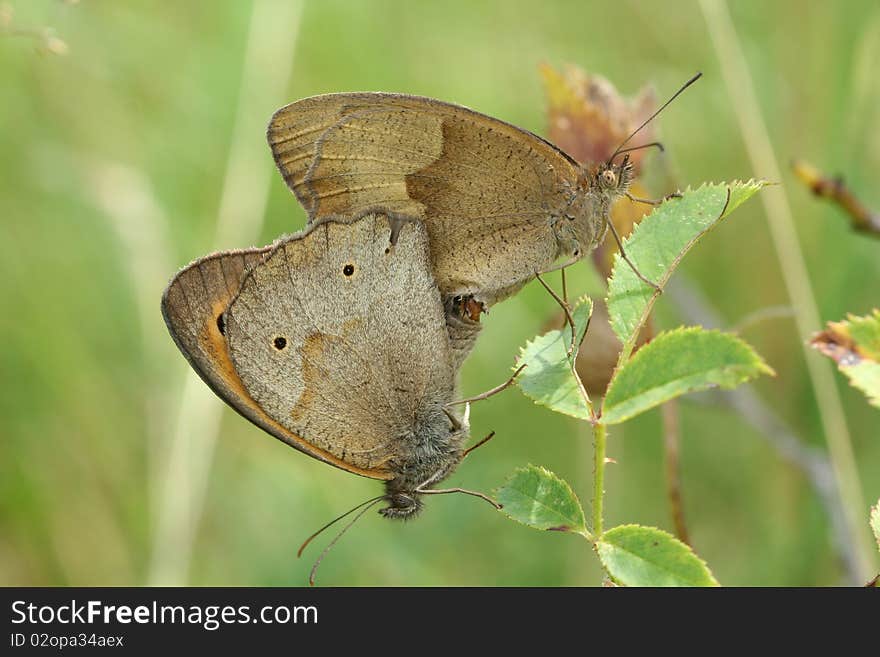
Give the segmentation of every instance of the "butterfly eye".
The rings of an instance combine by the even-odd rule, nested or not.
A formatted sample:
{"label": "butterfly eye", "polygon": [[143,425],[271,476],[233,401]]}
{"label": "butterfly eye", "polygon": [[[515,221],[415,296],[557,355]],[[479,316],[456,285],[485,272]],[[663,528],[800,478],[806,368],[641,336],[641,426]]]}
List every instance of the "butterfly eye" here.
{"label": "butterfly eye", "polygon": [[342,271],[345,276],[348,277],[352,276],[354,273],[355,269],[354,265],[349,263],[344,266]]}
{"label": "butterfly eye", "polygon": [[218,329],[221,335],[225,335],[225,322],[223,314],[217,315],[216,324]]}
{"label": "butterfly eye", "polygon": [[287,345],[287,341],[285,337],[279,336],[274,338],[273,343],[274,347],[279,351],[281,351],[285,349]]}
{"label": "butterfly eye", "polygon": [[602,180],[607,187],[612,187],[616,185],[616,181],[617,179],[615,173],[611,169],[607,169],[601,174]]}

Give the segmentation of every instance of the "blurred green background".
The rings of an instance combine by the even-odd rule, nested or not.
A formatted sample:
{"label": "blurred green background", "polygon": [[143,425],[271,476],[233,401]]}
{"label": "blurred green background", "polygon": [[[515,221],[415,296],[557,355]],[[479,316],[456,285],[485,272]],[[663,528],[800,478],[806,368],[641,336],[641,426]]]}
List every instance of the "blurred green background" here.
{"label": "blurred green background", "polygon": [[[0,268],[4,303],[0,317],[0,585],[123,585],[161,583],[208,585],[303,585],[322,541],[297,560],[299,542],[324,522],[380,490],[380,484],[322,465],[272,439],[228,409],[200,383],[186,387],[189,368],[166,332],[158,307],[162,289],[178,268],[211,250],[261,245],[304,226],[304,214],[275,171],[263,135],[271,111],[300,97],[332,91],[378,90],[414,93],[457,102],[544,134],[546,105],[537,66],[573,64],[607,77],[626,95],[651,82],[663,99],[698,69],[706,76],[665,112],[659,122],[668,168],[682,185],[754,176],[736,119],[737,93],[729,94],[699,3],[410,1],[206,2],[13,0],[0,3],[7,25],[0,39]],[[870,206],[880,207],[875,175],[880,167],[880,7],[873,1],[836,3],[734,1],[729,8],[770,134],[823,321],[880,305],[880,244],[851,233],[836,208],[813,199],[786,169],[789,157],[803,156],[831,172],[842,172]],[[850,582],[833,543],[829,517],[803,473],[785,461],[745,419],[712,401],[681,404],[683,492],[693,545],[726,585],[831,585]],[[395,524],[370,513],[340,542],[323,564],[318,582],[328,585],[596,585],[602,575],[587,543],[574,536],[538,532],[513,523],[474,498],[447,495],[430,500],[417,521]],[[498,436],[463,463],[449,483],[488,492],[526,462],[545,465],[570,482],[585,504],[590,502],[591,442],[585,427],[543,409],[513,390],[473,407],[472,434]],[[760,201],[751,201],[689,256],[677,276],[699,289],[729,325],[762,308],[789,304]],[[661,417],[656,410],[611,433],[605,524],[636,522],[672,529],[664,485]],[[756,392],[806,444],[824,449],[824,439],[797,332],[790,316],[757,323],[744,334],[779,374],[756,384]],[[519,346],[540,330],[555,304],[535,283],[491,312],[475,352],[462,372],[463,394],[477,393],[504,380]],[[836,375],[867,502],[880,496],[880,414]],[[671,328],[683,321],[676,304],[664,297],[658,305],[658,325]],[[577,288],[599,289],[588,263],[573,268]],[[46,41],[45,26],[64,42]]]}

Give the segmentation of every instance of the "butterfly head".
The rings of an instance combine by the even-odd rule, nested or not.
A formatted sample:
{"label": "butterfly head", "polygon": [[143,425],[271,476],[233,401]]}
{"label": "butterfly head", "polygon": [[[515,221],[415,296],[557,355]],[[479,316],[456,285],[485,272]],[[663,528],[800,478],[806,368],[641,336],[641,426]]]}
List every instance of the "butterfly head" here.
{"label": "butterfly head", "polygon": [[380,514],[384,517],[391,519],[409,519],[414,517],[421,511],[423,504],[418,493],[412,492],[388,492],[385,497],[388,506],[380,509]]}
{"label": "butterfly head", "polygon": [[634,168],[627,153],[619,163],[607,162],[601,163],[595,170],[593,176],[594,188],[603,192],[606,196],[613,197],[621,196],[626,193],[634,177]]}

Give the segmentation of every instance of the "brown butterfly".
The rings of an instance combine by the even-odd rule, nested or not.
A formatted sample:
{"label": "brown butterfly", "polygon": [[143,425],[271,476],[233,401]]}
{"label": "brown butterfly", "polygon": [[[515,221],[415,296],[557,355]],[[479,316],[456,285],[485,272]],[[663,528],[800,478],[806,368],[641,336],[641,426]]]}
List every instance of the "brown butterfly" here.
{"label": "brown butterfly", "polygon": [[[267,137],[280,172],[313,221],[326,216],[352,217],[376,207],[423,219],[428,229],[432,271],[443,297],[469,297],[488,306],[515,293],[538,273],[551,270],[561,257],[572,263],[596,247],[605,235],[611,203],[626,192],[633,176],[628,154],[617,164],[616,157],[632,149],[618,148],[607,162],[582,164],[546,140],[526,130],[460,106],[428,98],[388,93],[339,93],[306,98],[279,109],[268,124]],[[689,81],[663,107],[700,76]]]}
{"label": "brown butterfly", "polygon": [[462,446],[468,435],[468,419],[451,413],[458,362],[446,325],[446,311],[429,266],[427,233],[423,223],[403,216],[371,212],[353,219],[326,218],[270,247],[213,254],[191,264],[174,277],[162,297],[162,311],[169,330],[181,352],[214,392],[250,421],[297,450],[352,473],[386,481],[386,493],[372,501],[386,500],[385,517],[409,517],[421,509],[421,495],[464,491],[432,488],[453,471],[466,452]]}

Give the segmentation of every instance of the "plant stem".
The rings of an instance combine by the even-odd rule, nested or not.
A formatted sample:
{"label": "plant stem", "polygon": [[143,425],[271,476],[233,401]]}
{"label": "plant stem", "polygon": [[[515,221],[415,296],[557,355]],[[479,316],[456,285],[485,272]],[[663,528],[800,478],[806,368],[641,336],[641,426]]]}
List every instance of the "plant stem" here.
{"label": "plant stem", "polygon": [[598,540],[603,535],[603,508],[604,486],[604,476],[607,432],[605,424],[598,423],[593,426],[594,438],[594,492],[592,504],[592,527],[594,540]]}
{"label": "plant stem", "polygon": [[663,422],[666,481],[667,493],[672,517],[677,537],[684,543],[691,545],[684,515],[681,487],[680,461],[679,457],[680,445],[679,399],[672,399],[661,406]]}
{"label": "plant stem", "polygon": [[[262,0],[253,4],[244,49],[244,59],[222,193],[219,206],[214,246],[217,250],[252,244],[257,240],[263,226],[274,167],[264,153],[265,146],[252,137],[265,130],[265,120],[271,111],[282,104],[293,64],[303,3],[281,3]],[[215,449],[221,425],[223,406],[194,371],[188,370],[174,428],[169,437],[167,463],[157,467],[153,548],[146,583],[155,586],[178,586],[187,584],[196,535],[203,514]]]}

